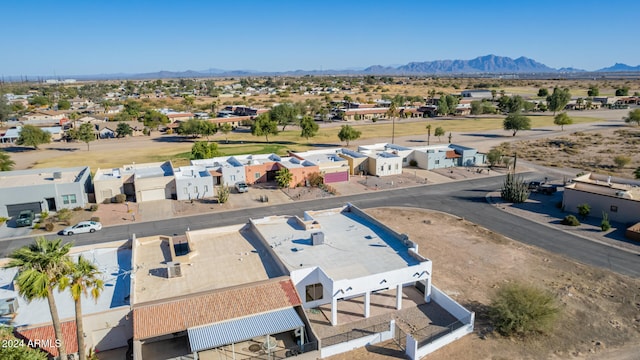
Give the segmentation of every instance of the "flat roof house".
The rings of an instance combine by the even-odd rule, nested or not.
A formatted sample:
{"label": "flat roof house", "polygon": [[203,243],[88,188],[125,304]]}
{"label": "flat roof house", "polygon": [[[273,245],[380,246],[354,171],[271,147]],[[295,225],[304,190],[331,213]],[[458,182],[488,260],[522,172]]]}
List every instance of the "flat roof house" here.
{"label": "flat roof house", "polygon": [[23,210],[31,210],[38,214],[43,211],[54,212],[63,208],[85,207],[88,203],[88,195],[91,191],[91,179],[89,167],[75,167],[73,168],[55,168],[23,170],[0,172],[0,216],[7,217],[15,216]]}
{"label": "flat roof house", "polygon": [[325,184],[348,181],[350,172],[349,163],[347,159],[343,158],[338,155],[340,148],[336,149],[314,150],[303,152],[291,153],[290,155],[310,162],[318,166],[318,170],[323,177]]}
{"label": "flat roof house", "polygon": [[176,184],[172,165],[170,161],[164,162],[126,165],[120,168],[108,169],[98,169],[93,180],[96,202],[101,203],[106,199],[110,199],[119,194],[125,194],[129,198],[136,202],[141,202],[167,199],[171,199],[176,192]]}
{"label": "flat roof house", "polygon": [[243,164],[239,160],[232,156],[224,156],[222,157],[217,157],[209,159],[205,159],[191,160],[191,165],[205,167],[215,179],[214,183],[219,184],[223,183],[229,186],[232,186],[238,182],[246,182],[246,172]]}
{"label": "flat roof house", "polygon": [[214,196],[214,179],[210,172],[203,166],[184,166],[174,170],[176,191],[177,200],[188,200],[210,198]]}
{"label": "flat roof house", "polygon": [[572,183],[565,186],[563,194],[563,206],[566,211],[577,212],[577,206],[584,204],[588,204],[591,208],[591,215],[600,216],[603,212],[608,215],[610,220],[622,223],[629,224],[640,222],[640,181],[618,178],[600,174],[587,173],[572,180]]}
{"label": "flat roof house", "polygon": [[454,144],[446,144],[442,145],[434,145],[423,147],[418,147],[412,148],[416,151],[412,155],[418,167],[427,170],[460,166],[478,166],[484,164],[485,160],[485,154],[479,153],[476,149]]}
{"label": "flat roof house", "polygon": [[[82,299],[83,320],[85,336],[85,344],[88,349],[103,351],[127,346],[129,340],[133,331],[129,303],[131,264],[131,248],[128,240],[110,243],[71,248],[70,255],[74,260],[80,255],[97,266],[105,285],[97,300],[83,294]],[[55,337],[48,305],[46,299],[36,299],[28,302],[19,294],[14,281],[17,272],[16,268],[0,269],[0,323],[14,327],[16,334],[27,341],[40,341],[41,349],[56,357],[59,353],[55,345]],[[54,296],[62,326],[63,336],[68,354],[72,354],[78,351],[74,306],[72,295],[67,290],[62,292],[54,291]],[[6,264],[9,259],[1,259],[0,265]]]}

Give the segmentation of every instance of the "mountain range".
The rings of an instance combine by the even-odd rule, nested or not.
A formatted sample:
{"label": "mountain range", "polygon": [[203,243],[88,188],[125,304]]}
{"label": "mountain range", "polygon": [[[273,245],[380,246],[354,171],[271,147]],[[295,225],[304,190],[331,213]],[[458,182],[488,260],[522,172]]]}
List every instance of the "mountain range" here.
{"label": "mountain range", "polygon": [[[487,55],[468,60],[440,60],[420,62],[413,62],[398,66],[391,66],[373,65],[360,70],[356,69],[328,70],[296,70],[280,72],[257,71],[251,70],[226,70],[214,68],[199,71],[189,70],[176,72],[172,71],[164,71],[134,74],[121,74],[77,75],[65,76],[61,78],[73,78],[81,80],[98,79],[147,79],[170,78],[191,78],[233,76],[286,76],[323,75],[447,75],[464,74],[468,75],[503,74],[566,74],[618,72],[640,72],[640,65],[634,66],[618,63],[612,66],[589,72],[585,70],[569,67],[556,69],[526,57],[519,57],[515,59],[508,57],[493,55]],[[11,78],[5,80],[12,81]]]}

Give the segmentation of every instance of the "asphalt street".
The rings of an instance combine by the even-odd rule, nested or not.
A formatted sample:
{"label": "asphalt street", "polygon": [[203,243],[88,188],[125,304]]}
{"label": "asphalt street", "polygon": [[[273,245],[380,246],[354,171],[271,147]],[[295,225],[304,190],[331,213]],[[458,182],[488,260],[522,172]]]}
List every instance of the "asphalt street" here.
{"label": "asphalt street", "polygon": [[[636,277],[640,277],[640,256],[632,253],[581,238],[573,235],[502,211],[487,203],[485,197],[486,193],[500,189],[503,180],[502,176],[398,189],[386,191],[373,191],[368,193],[284,204],[217,213],[175,218],[158,221],[134,223],[126,225],[106,227],[102,231],[92,234],[75,235],[65,238],[79,245],[128,239],[134,234],[138,237],[157,235],[183,234],[188,228],[193,230],[244,223],[251,218],[259,218],[272,215],[301,215],[306,210],[318,210],[339,207],[349,202],[361,208],[368,208],[390,206],[414,207],[442,211],[461,217],[518,241],[545,249],[574,259],[580,262]],[[0,255],[5,256],[15,249],[32,242],[32,237],[0,241]],[[527,178],[540,178],[540,174],[528,173]],[[56,238],[60,236],[52,235],[48,238]]]}

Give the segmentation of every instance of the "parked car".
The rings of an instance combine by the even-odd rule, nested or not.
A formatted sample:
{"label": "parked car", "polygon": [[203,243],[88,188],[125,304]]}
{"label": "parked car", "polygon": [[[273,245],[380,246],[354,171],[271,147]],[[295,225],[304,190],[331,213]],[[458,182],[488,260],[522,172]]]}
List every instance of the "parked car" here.
{"label": "parked car", "polygon": [[100,222],[92,221],[82,221],[75,225],[66,228],[62,230],[62,235],[70,235],[84,233],[92,233],[98,231],[102,229],[102,225]]}
{"label": "parked car", "polygon": [[538,188],[542,183],[539,181],[532,181],[528,183],[528,189],[531,190],[537,190]]}
{"label": "parked car", "polygon": [[35,215],[33,211],[31,210],[25,210],[21,211],[16,219],[16,225],[17,227],[21,227],[32,226]]}
{"label": "parked car", "polygon": [[236,190],[240,193],[244,193],[249,191],[249,189],[248,185],[244,182],[239,182],[235,184],[235,186]]}

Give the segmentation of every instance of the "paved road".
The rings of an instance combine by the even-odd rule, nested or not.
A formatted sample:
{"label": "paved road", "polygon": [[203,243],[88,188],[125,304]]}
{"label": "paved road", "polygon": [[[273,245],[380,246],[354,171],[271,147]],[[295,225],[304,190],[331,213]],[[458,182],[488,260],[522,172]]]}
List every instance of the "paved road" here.
{"label": "paved road", "polygon": [[[338,207],[350,202],[362,208],[389,206],[400,206],[433,209],[453,214],[479,224],[493,231],[524,243],[540,247],[555,253],[561,254],[587,264],[609,269],[616,272],[640,278],[640,256],[575,236],[502,211],[488,204],[485,199],[486,193],[498,189],[502,183],[502,177],[492,177],[444,184],[422,186],[385,191],[376,191],[355,195],[284,204],[280,205],[177,218],[109,227],[98,233],[77,235],[68,238],[78,245],[127,239],[134,233],[139,237],[162,234],[170,235],[183,233],[188,227],[192,230],[243,223],[247,222],[249,218],[259,218],[276,214],[302,215],[304,210],[318,210]],[[6,256],[11,251],[32,241],[32,238],[21,238],[0,242],[0,255]],[[540,174],[531,174],[526,177],[532,178],[540,178]]]}

